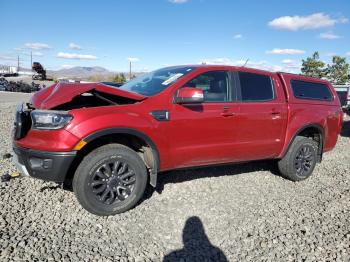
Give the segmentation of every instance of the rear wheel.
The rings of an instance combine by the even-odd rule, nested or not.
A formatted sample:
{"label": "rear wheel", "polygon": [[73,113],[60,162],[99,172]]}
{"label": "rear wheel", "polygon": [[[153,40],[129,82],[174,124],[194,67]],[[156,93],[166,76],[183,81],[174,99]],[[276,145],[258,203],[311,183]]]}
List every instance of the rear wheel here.
{"label": "rear wheel", "polygon": [[87,155],[80,164],[77,169],[73,179],[73,189],[80,204],[88,211],[94,214],[104,216],[112,215],[124,212],[135,206],[142,196],[145,190],[147,182],[147,170],[145,164],[136,152],[126,146],[118,144],[109,144],[96,149]]}
{"label": "rear wheel", "polygon": [[305,137],[298,136],[293,142],[285,156],[278,162],[278,166],[281,173],[284,177],[290,180],[295,181],[300,181],[305,179],[309,177],[312,173],[315,167],[317,161],[317,157],[318,145],[315,141]]}

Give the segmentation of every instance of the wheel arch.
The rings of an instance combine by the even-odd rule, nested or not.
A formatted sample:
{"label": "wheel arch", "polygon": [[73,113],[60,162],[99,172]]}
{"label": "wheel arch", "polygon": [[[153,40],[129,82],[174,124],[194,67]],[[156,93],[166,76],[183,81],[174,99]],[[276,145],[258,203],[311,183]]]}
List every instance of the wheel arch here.
{"label": "wheel arch", "polygon": [[[324,144],[325,132],[324,128],[320,125],[315,123],[311,123],[313,124],[308,124],[303,126],[296,131],[290,140],[288,145],[281,156],[282,159],[287,153],[297,136],[301,136],[310,137],[317,142],[318,142],[318,162],[321,162],[323,153]],[[316,135],[314,134],[318,135],[316,137],[311,135]]]}
{"label": "wheel arch", "polygon": [[[157,176],[160,166],[160,158],[158,149],[156,145],[150,137],[142,132],[134,129],[128,128],[109,128],[107,129],[100,130],[88,135],[81,140],[86,141],[86,145],[79,151],[75,161],[72,165],[69,173],[67,178],[70,179],[74,176],[74,172],[81,161],[86,155],[96,148],[104,144],[116,142],[116,143],[120,143],[130,147],[128,143],[129,138],[137,138],[138,142],[142,142],[149,147],[152,154],[151,161],[148,153],[147,159],[143,158],[143,160],[150,169],[150,179],[149,183],[154,187],[156,187],[157,180]],[[149,161],[153,163],[147,163],[151,166],[148,166],[146,162],[150,162]]]}

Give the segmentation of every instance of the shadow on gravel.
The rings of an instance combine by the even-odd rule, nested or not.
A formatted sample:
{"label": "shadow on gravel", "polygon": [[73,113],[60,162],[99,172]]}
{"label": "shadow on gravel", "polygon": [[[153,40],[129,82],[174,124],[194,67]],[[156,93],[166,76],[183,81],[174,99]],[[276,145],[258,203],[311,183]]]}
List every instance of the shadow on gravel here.
{"label": "shadow on gravel", "polygon": [[58,184],[59,185],[51,186],[45,186],[40,189],[40,192],[48,191],[52,190],[56,190],[62,188],[62,186]]}
{"label": "shadow on gravel", "polygon": [[[276,176],[281,176],[278,170],[276,162],[273,160],[263,160],[261,161],[255,161],[244,163],[228,164],[204,167],[191,168],[169,171],[158,174],[157,184],[156,188],[150,187],[152,186],[147,186],[144,194],[139,203],[140,204],[144,201],[151,198],[155,190],[158,194],[162,193],[166,184],[179,183],[193,180],[197,179],[201,179],[211,177],[217,177],[238,175],[252,172],[261,171],[267,171]],[[67,191],[73,192],[72,181],[68,181],[62,185],[52,186],[45,186],[41,188],[41,192],[48,190],[56,190],[61,188]]]}
{"label": "shadow on gravel", "polygon": [[201,220],[197,217],[193,216],[186,221],[182,236],[184,248],[173,251],[164,257],[163,262],[180,261],[224,261],[222,262],[228,261],[223,251],[216,247],[211,244],[205,232],[205,230]]}
{"label": "shadow on gravel", "polygon": [[343,124],[340,135],[344,137],[350,137],[350,121],[344,121]]}
{"label": "shadow on gravel", "polygon": [[277,168],[276,162],[272,160],[264,160],[238,164],[230,164],[196,168],[191,168],[172,171],[161,173],[158,176],[157,186],[155,190],[150,187],[148,187],[143,199],[144,200],[150,198],[156,190],[160,195],[164,189],[164,185],[170,183],[179,183],[192,180],[213,177],[230,176],[259,171],[270,171],[273,175],[280,176],[280,174]]}

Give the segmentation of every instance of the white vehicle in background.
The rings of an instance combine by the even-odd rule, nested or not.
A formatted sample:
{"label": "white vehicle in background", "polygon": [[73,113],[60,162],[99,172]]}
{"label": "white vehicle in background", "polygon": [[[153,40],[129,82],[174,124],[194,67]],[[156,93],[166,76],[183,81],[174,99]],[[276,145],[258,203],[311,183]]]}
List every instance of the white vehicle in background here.
{"label": "white vehicle in background", "polygon": [[12,66],[0,65],[0,76],[18,76],[18,68],[16,66]]}
{"label": "white vehicle in background", "polygon": [[344,111],[348,113],[349,115],[350,111],[350,85],[334,85],[334,87],[337,93],[340,100],[341,105]]}

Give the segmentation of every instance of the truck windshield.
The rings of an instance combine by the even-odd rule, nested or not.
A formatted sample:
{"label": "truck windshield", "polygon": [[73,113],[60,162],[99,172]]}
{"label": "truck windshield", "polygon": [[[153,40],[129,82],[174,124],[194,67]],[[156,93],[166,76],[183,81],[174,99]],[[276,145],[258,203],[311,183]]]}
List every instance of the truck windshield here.
{"label": "truck windshield", "polygon": [[169,68],[164,68],[145,74],[130,81],[119,87],[120,89],[137,93],[147,96],[152,96],[162,91],[172,84],[174,83],[185,75],[193,71],[194,67],[167,67]]}

